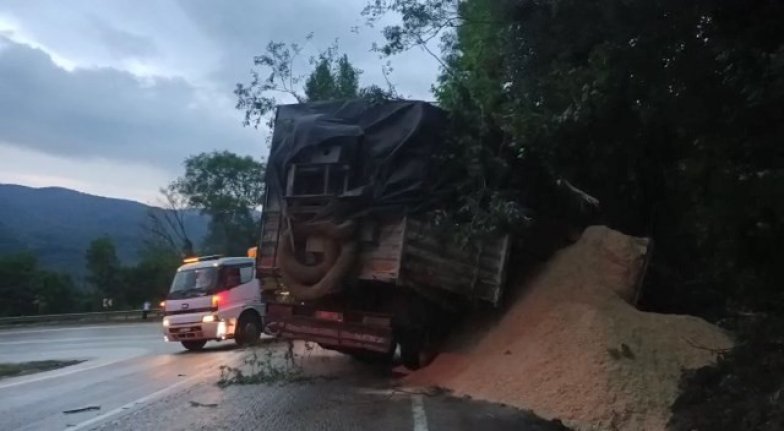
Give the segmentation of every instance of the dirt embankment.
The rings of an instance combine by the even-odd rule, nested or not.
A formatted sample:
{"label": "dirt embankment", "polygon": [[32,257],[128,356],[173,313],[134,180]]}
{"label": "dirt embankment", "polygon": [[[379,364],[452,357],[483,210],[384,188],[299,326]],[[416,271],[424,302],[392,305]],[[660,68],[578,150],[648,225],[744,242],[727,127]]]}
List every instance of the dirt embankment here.
{"label": "dirt embankment", "polygon": [[441,386],[462,394],[528,409],[547,418],[559,418],[567,424],[581,430],[663,430],[670,415],[670,407],[677,394],[678,383],[682,370],[697,368],[714,361],[718,352],[733,345],[728,335],[718,328],[696,317],[642,312],[630,305],[634,286],[642,268],[647,240],[627,236],[602,226],[587,228],[579,242],[556,253],[534,278],[527,281],[524,291],[498,323],[472,343],[441,354],[430,366],[407,377],[406,383],[415,386]]}

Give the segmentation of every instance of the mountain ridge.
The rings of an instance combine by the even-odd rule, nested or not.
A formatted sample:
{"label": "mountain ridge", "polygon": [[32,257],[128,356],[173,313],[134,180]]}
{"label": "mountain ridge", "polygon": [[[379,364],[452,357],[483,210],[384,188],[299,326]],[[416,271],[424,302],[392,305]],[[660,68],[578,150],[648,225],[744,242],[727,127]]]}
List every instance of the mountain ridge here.
{"label": "mountain ridge", "polygon": [[[94,195],[66,188],[53,186],[37,188],[14,184],[0,184],[0,255],[27,251],[37,256],[42,268],[65,272],[79,280],[85,272],[85,253],[92,240],[107,235],[115,244],[120,261],[125,265],[136,264],[143,245],[144,232],[143,227],[148,211],[155,207],[132,200]],[[185,226],[196,245],[200,243],[206,233],[208,218],[194,209],[185,213]]]}

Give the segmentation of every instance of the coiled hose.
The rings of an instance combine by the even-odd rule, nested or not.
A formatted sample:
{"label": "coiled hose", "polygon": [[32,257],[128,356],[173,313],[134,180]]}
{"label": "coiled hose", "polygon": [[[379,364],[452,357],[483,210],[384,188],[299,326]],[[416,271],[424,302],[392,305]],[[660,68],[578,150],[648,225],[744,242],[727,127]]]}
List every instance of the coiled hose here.
{"label": "coiled hose", "polygon": [[281,274],[291,294],[298,300],[314,300],[339,291],[346,275],[355,261],[358,250],[358,245],[354,235],[356,225],[351,220],[339,225],[329,222],[303,224],[295,226],[297,233],[309,237],[321,238],[325,245],[324,256],[320,263],[313,265],[307,265],[300,262],[296,257],[290,240],[291,234],[290,227],[283,231],[278,249],[278,257]]}

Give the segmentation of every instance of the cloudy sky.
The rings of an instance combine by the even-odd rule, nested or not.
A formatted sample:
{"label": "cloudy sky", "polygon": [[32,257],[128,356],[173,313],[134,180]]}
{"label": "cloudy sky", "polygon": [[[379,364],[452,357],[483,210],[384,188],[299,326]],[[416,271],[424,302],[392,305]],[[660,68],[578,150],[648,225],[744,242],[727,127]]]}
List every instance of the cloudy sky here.
{"label": "cloudy sky", "polygon": [[[379,29],[366,27],[360,12],[367,0],[249,0],[235,1],[186,0],[3,0],[0,4],[0,183],[68,187],[89,193],[155,203],[158,189],[180,174],[182,161],[189,155],[205,151],[225,150],[266,158],[265,131],[241,127],[242,113],[234,109],[233,87],[239,82],[248,82],[253,55],[261,53],[269,40],[305,43],[305,34],[314,31],[314,38],[305,44],[304,56],[315,54],[338,38],[341,51],[346,52],[354,64],[362,70],[361,85],[384,84],[379,57],[370,51],[373,40],[379,40]],[[414,98],[430,100],[430,87],[438,71],[434,60],[419,50],[393,58],[391,79],[402,94]],[[308,73],[308,63],[303,59],[299,72]]]}

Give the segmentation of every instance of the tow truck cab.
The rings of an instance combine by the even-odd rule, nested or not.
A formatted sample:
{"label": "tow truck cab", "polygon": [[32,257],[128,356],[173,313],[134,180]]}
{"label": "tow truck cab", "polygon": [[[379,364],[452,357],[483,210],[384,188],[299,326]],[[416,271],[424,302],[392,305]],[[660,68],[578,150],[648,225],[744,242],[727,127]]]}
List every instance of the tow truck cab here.
{"label": "tow truck cab", "polygon": [[164,304],[164,317],[162,323],[162,329],[165,341],[180,342],[187,350],[200,350],[209,340],[220,341],[233,338],[240,345],[252,343],[260,337],[265,307],[262,305],[260,284],[255,275],[255,259],[248,257],[234,257],[207,256],[185,259],[184,264],[177,271]]}

